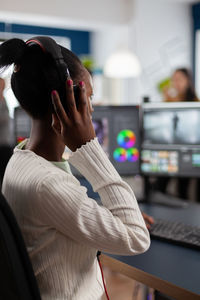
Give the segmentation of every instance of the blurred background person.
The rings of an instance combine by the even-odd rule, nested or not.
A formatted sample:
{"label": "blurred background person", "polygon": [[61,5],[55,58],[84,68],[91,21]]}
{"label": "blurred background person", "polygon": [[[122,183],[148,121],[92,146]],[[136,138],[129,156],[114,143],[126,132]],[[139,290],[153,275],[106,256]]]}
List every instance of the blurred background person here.
{"label": "blurred background person", "polygon": [[2,181],[5,169],[9,159],[12,154],[12,143],[11,124],[11,119],[9,115],[9,111],[4,96],[5,82],[3,78],[0,78],[0,187]]}
{"label": "blurred background person", "polygon": [[186,68],[178,68],[180,69],[176,69],[172,75],[170,82],[171,83],[169,87],[163,89],[163,93],[164,101],[167,102],[194,101],[198,101],[198,98],[195,91],[192,76],[190,71]]}

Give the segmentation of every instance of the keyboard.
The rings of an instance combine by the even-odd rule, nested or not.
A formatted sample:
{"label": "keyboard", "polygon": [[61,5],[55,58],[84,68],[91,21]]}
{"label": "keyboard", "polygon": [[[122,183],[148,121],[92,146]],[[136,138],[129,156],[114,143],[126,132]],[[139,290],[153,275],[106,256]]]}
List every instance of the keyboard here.
{"label": "keyboard", "polygon": [[186,224],[181,222],[165,220],[161,219],[155,219],[155,223],[151,226],[150,231],[150,233],[151,237],[157,239],[165,241],[187,247],[200,250],[200,227],[192,226]]}

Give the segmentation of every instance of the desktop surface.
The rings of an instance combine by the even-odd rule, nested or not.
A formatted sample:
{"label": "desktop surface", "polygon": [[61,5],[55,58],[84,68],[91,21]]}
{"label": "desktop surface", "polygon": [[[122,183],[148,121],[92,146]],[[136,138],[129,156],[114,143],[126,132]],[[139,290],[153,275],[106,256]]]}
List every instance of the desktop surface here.
{"label": "desktop surface", "polygon": [[[108,255],[130,266],[134,267],[154,276],[193,293],[198,294],[200,300],[200,251],[183,247],[165,242],[152,239],[150,248],[146,253],[135,256],[128,256]],[[200,205],[196,204],[192,204],[185,208],[170,208],[147,204],[140,205],[141,210],[156,218],[168,219],[172,221],[178,220],[187,224],[200,227]]]}

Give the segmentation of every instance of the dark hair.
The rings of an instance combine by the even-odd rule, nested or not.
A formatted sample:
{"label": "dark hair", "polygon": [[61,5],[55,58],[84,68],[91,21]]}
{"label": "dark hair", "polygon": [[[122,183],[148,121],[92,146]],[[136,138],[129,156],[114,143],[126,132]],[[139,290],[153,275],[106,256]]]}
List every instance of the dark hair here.
{"label": "dark hair", "polygon": [[[14,71],[11,78],[11,86],[15,96],[24,110],[34,118],[42,119],[52,107],[51,100],[51,91],[56,89],[62,96],[65,90],[64,83],[60,81],[56,64],[53,58],[50,54],[46,53],[37,45],[29,47],[22,39],[10,39],[0,45],[0,68],[3,69],[14,63],[15,65]],[[84,68],[81,62],[77,56],[69,50],[59,45],[64,59],[68,67],[72,80],[76,83],[81,80],[81,76]]]}
{"label": "dark hair", "polygon": [[194,87],[192,75],[190,71],[186,68],[180,68],[176,69],[174,73],[176,72],[180,72],[184,74],[183,75],[187,78],[188,82],[188,86],[185,92],[184,99],[185,97],[184,101],[198,101],[198,98],[195,92],[195,88]]}

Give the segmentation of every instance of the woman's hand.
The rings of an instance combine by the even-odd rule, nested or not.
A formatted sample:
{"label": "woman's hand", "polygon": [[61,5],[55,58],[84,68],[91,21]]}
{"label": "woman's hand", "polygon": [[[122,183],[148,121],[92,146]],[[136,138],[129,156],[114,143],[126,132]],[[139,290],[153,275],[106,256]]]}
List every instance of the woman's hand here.
{"label": "woman's hand", "polygon": [[143,212],[142,211],[142,215],[146,224],[147,228],[150,229],[152,224],[154,223],[154,219],[150,216]]}
{"label": "woman's hand", "polygon": [[[79,97],[75,100],[73,89],[73,84],[72,80],[66,80],[66,103],[67,111],[66,113],[61,103],[60,98],[57,91],[52,91],[52,101],[55,111],[52,115],[52,127],[56,133],[61,138],[64,143],[70,150],[74,151],[91,140],[96,136],[95,133],[88,107],[88,102],[85,89],[85,85],[83,81],[79,83],[78,89],[79,89],[78,93]],[[78,101],[78,105],[76,107],[76,101]]]}

